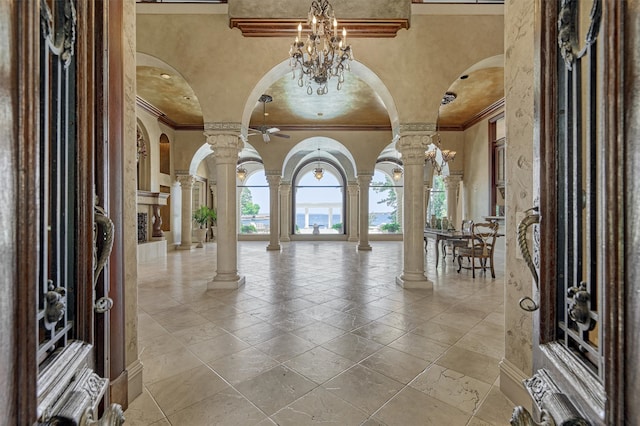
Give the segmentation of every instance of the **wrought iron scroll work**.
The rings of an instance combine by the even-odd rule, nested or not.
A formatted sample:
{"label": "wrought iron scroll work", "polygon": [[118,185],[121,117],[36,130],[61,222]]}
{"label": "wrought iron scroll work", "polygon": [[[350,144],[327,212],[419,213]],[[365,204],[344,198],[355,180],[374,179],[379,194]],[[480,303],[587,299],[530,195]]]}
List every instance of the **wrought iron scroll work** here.
{"label": "wrought iron scroll work", "polygon": [[77,19],[75,6],[72,1],[65,1],[64,8],[64,19],[62,29],[55,25],[53,14],[46,1],[47,0],[40,0],[41,21],[43,36],[51,50],[55,55],[59,55],[62,59],[64,63],[64,67],[68,68],[74,54],[74,48],[76,37],[76,27]]}
{"label": "wrought iron scroll work", "polygon": [[[539,280],[538,273],[529,249],[527,241],[527,230],[531,225],[539,223],[540,217],[538,213],[538,207],[534,207],[524,212],[529,213],[520,223],[518,226],[518,245],[523,257],[529,268],[536,284],[536,291],[539,291]],[[519,306],[524,310],[530,312],[536,311],[539,307],[538,302],[527,296],[519,300]]]}
{"label": "wrought iron scroll work", "polygon": [[[94,237],[94,296],[95,294],[95,286],[100,274],[104,267],[111,253],[113,245],[114,228],[114,224],[108,216],[103,208],[97,205],[97,199],[94,209],[94,218],[95,222]],[[111,309],[113,302],[109,297],[102,297],[94,301],[94,308],[98,313],[102,313]],[[98,238],[100,238],[101,245],[98,244]],[[100,254],[97,253],[100,248]]]}
{"label": "wrought iron scroll work", "polygon": [[557,425],[572,426],[589,426],[590,423],[582,417],[566,395],[558,387],[553,381],[546,370],[542,369],[537,371],[533,377],[524,381],[525,388],[529,393],[534,403],[535,409],[540,415],[541,422],[536,422],[531,414],[526,408],[519,406],[514,409],[510,423],[513,426],[553,426]]}
{"label": "wrought iron scroll work", "polygon": [[578,8],[579,4],[579,0],[562,0],[558,17],[558,43],[560,50],[560,54],[565,62],[567,69],[571,70],[576,59],[582,57],[586,52],[589,46],[595,42],[599,31],[602,14],[602,9],[601,0],[593,0],[592,7],[590,13],[590,24],[585,39],[585,46],[581,49],[579,48],[577,30]]}

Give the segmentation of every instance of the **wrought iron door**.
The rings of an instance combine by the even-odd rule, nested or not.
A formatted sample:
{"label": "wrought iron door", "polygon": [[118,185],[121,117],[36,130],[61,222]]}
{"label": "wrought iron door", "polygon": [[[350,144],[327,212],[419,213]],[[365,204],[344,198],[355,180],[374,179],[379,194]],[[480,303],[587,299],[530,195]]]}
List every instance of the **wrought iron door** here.
{"label": "wrought iron door", "polygon": [[[541,180],[535,184],[540,208],[527,220],[530,224],[539,218],[539,246],[534,248],[539,265],[530,264],[535,275],[539,272],[540,300],[524,300],[520,306],[535,314],[534,363],[535,375],[524,384],[534,400],[534,418],[548,424],[623,424],[623,378],[624,304],[620,296],[624,288],[622,270],[624,263],[624,220],[622,142],[620,131],[623,118],[621,111],[622,2],[571,0],[541,2],[540,38],[539,97],[536,112],[540,133],[536,145],[536,162]],[[514,413],[512,424],[533,424],[533,418],[520,406]]]}

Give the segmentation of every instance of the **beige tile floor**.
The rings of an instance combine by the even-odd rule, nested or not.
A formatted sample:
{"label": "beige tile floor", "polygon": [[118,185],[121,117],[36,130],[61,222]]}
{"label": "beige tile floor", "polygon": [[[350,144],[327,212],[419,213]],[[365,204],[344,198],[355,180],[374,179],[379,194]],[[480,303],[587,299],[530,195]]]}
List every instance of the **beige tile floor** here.
{"label": "beige tile floor", "polygon": [[427,275],[434,283],[434,290],[403,290],[394,283],[402,268],[402,242],[372,242],[372,252],[357,252],[354,242],[307,242],[284,243],[281,253],[266,251],[266,242],[239,242],[239,272],[246,277],[246,284],[238,290],[206,291],[207,283],[215,275],[216,243],[207,244],[204,249],[170,252],[164,261],[139,265],[139,349],[144,368],[144,392],[129,407],[125,414],[129,425],[312,425],[324,423],[339,425],[508,425],[513,405],[499,390],[498,365],[503,353],[503,256],[497,253],[497,279],[479,273],[474,281],[469,271],[458,272],[449,258],[435,270],[432,250],[425,256]]}

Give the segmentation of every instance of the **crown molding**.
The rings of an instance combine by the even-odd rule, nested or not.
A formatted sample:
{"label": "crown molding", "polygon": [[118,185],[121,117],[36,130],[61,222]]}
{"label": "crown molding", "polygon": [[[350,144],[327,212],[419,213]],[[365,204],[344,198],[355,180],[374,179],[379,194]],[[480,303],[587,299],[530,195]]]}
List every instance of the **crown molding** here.
{"label": "crown molding", "polygon": [[136,105],[147,112],[153,116],[157,118],[158,121],[166,125],[174,130],[204,130],[204,124],[183,124],[177,123],[169,118],[166,114],[156,107],[144,99],[139,96],[136,96]]}
{"label": "crown molding", "polygon": [[490,105],[470,118],[470,119],[462,124],[463,130],[465,130],[478,123],[481,121],[489,118],[496,113],[505,106],[505,98],[501,98],[501,99]]}
{"label": "crown molding", "polygon": [[[283,19],[249,18],[243,17],[241,18],[230,18],[229,23],[230,28],[238,28],[245,37],[288,37],[295,38],[298,34],[296,29],[301,19]],[[409,29],[409,19],[356,20],[340,19],[340,25],[348,29],[348,34],[350,38],[366,37],[369,38],[391,38],[395,37],[400,29]]]}

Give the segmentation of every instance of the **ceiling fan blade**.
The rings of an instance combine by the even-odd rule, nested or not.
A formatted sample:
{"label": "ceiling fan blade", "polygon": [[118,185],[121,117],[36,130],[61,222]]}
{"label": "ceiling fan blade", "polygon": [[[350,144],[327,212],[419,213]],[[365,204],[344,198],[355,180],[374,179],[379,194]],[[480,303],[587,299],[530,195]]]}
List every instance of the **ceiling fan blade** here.
{"label": "ceiling fan blade", "polygon": [[290,138],[290,135],[285,134],[281,133],[270,133],[274,136],[275,136],[283,138]]}
{"label": "ceiling fan blade", "polygon": [[266,144],[267,143],[271,140],[270,139],[269,133],[265,132],[263,133],[262,134],[263,140]]}
{"label": "ceiling fan blade", "polygon": [[273,127],[266,129],[266,132],[271,133],[279,132],[280,130],[280,129],[276,127]]}

